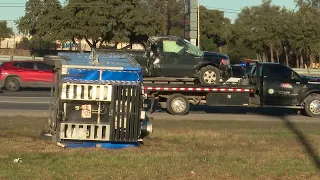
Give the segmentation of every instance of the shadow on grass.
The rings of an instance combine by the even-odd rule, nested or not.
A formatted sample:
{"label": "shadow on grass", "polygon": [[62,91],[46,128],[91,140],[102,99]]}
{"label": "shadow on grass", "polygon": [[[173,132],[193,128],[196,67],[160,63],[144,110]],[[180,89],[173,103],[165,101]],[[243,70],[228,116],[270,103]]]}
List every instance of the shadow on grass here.
{"label": "shadow on grass", "polygon": [[296,124],[291,121],[288,118],[284,113],[283,115],[273,116],[280,118],[288,129],[293,132],[296,136],[296,138],[308,155],[319,172],[320,172],[320,158],[318,155],[318,154],[315,149],[304,134],[296,125]]}

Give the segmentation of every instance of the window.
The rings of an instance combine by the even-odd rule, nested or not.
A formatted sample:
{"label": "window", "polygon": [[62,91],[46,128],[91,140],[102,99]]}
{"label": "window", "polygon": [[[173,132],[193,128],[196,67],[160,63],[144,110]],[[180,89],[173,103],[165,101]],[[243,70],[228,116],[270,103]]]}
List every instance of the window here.
{"label": "window", "polygon": [[263,75],[269,77],[267,78],[278,79],[292,79],[293,74],[292,70],[287,67],[283,65],[275,64],[265,64],[263,70]]}
{"label": "window", "polygon": [[183,45],[179,45],[178,42],[170,40],[163,40],[163,52],[172,53],[183,54],[184,52],[184,47]]}
{"label": "window", "polygon": [[52,70],[52,67],[44,63],[36,63],[38,71],[39,70],[44,70],[48,71]]}
{"label": "window", "polygon": [[184,39],[184,43],[188,44],[187,45],[187,52],[195,56],[199,56],[200,57],[204,55],[204,52],[199,49],[199,48],[188,41]]}
{"label": "window", "polygon": [[12,66],[17,67],[19,67],[19,63],[16,63],[12,64]]}
{"label": "window", "polygon": [[34,69],[34,64],[31,62],[22,62],[24,63],[19,63],[18,67],[20,68],[29,69]]}

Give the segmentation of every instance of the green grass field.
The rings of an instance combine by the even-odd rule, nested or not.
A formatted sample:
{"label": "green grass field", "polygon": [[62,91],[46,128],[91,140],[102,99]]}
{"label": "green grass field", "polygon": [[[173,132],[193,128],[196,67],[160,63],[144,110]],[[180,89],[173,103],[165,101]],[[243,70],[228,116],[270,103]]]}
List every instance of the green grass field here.
{"label": "green grass field", "polygon": [[[312,158],[316,159],[319,155],[320,149],[320,123],[302,123],[288,124],[280,122],[195,121],[174,121],[158,120],[152,121],[155,127],[154,134],[145,139],[145,144],[137,148],[118,150],[94,149],[63,149],[48,141],[40,140],[39,135],[40,131],[46,124],[46,120],[22,117],[13,117],[7,118],[1,117],[0,122],[0,179],[81,179],[85,180],[95,179],[193,179],[205,180],[210,179],[291,179],[319,179],[320,175],[316,165]],[[307,152],[304,147],[309,143],[314,148]],[[12,163],[17,158],[22,158],[22,163]],[[294,124],[298,130],[293,131]],[[308,142],[302,143],[303,138]]]}

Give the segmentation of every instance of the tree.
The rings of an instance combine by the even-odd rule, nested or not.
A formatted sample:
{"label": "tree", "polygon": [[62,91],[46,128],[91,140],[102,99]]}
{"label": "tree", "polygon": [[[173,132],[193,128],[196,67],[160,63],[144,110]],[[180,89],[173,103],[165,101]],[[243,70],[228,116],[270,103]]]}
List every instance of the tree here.
{"label": "tree", "polygon": [[97,47],[98,43],[109,42],[125,42],[136,41],[147,36],[156,34],[158,31],[157,27],[153,22],[157,16],[153,15],[148,6],[148,2],[130,0],[126,1],[118,0],[70,0],[63,10],[63,19],[61,27],[62,27],[64,32],[63,35],[64,39],[85,39],[90,47]]}
{"label": "tree", "polygon": [[230,28],[231,24],[229,19],[224,17],[224,13],[222,11],[214,10],[207,9],[206,7],[202,6],[200,6],[200,31],[201,35],[200,37],[201,39],[200,44],[202,49],[205,50],[212,51],[216,51],[218,46],[220,53],[221,51],[222,46],[223,46],[227,44],[227,39],[230,33]]}
{"label": "tree", "polygon": [[1,49],[1,44],[2,40],[6,39],[4,38],[9,38],[13,35],[14,35],[12,28],[10,28],[7,26],[7,22],[5,21],[0,21],[0,47]]}
{"label": "tree", "polygon": [[57,0],[29,0],[26,4],[25,12],[24,16],[19,18],[16,22],[19,31],[26,35],[30,36],[35,39],[42,41],[51,41],[55,40],[60,37],[61,28],[60,23],[62,16],[61,11],[62,13],[62,8],[60,2]]}

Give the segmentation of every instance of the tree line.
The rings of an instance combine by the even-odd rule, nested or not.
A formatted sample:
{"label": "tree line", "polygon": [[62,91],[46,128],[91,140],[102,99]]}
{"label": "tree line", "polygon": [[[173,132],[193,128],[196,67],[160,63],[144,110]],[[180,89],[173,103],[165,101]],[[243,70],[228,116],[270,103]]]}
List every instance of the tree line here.
{"label": "tree line", "polygon": [[[144,43],[150,35],[169,35],[184,36],[184,0],[69,0],[66,4],[62,4],[57,0],[30,0],[26,2],[25,15],[19,18],[16,22],[19,32],[31,36],[34,42],[51,42],[57,40],[74,42],[78,39],[85,39],[90,47],[95,47],[99,44],[105,42],[118,43],[116,42]],[[224,12],[208,8],[204,6],[200,6],[200,46],[202,50],[222,52],[228,54],[233,62],[238,62],[246,58],[256,59],[266,62],[280,62],[292,67],[303,67],[313,62],[319,62],[320,50],[320,0],[295,0],[296,9],[292,10],[272,4],[272,0],[262,0],[260,5],[243,8],[234,22],[224,16]]]}

